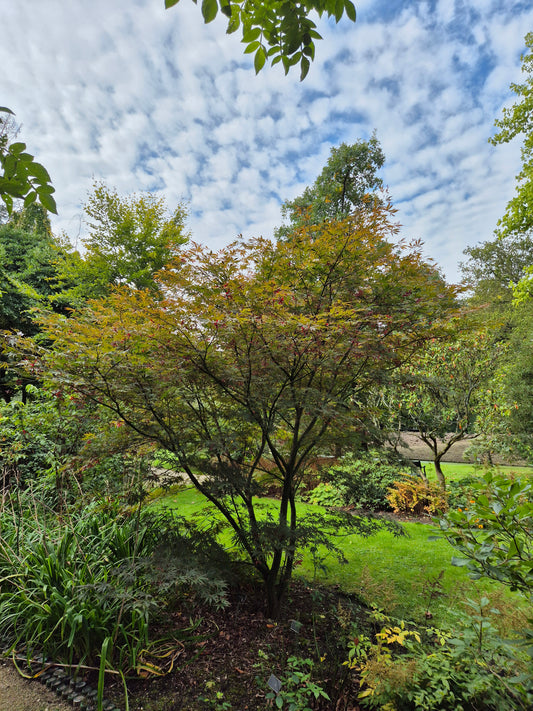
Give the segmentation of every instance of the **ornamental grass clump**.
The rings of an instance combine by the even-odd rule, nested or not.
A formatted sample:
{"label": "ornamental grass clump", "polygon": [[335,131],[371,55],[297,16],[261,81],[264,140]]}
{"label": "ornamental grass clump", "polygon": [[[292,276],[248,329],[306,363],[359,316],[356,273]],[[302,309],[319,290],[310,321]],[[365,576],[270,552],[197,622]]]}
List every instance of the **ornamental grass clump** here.
{"label": "ornamental grass clump", "polygon": [[[30,659],[37,653],[71,665],[97,665],[105,646],[108,667],[128,671],[140,668],[144,654],[150,645],[150,623],[156,613],[170,601],[174,604],[184,587],[213,604],[224,605],[226,588],[219,575],[211,580],[202,561],[192,555],[184,533],[175,535],[173,565],[166,564],[158,554],[158,518],[144,518],[140,511],[121,512],[118,507],[92,503],[58,516],[36,501],[29,491],[18,492],[6,501],[0,513],[0,637],[11,648],[21,651]],[[186,550],[180,565],[180,550]],[[180,548],[178,538],[185,542]]]}
{"label": "ornamental grass clump", "polygon": [[140,564],[141,559],[147,552],[144,547],[145,530],[134,520],[117,516],[116,511],[105,510],[93,505],[60,520],[44,514],[27,493],[19,494],[17,505],[5,507],[1,515],[0,572],[0,634],[11,648],[24,650],[29,658],[36,652],[72,664],[96,664],[105,638],[111,638],[114,646],[114,662],[123,667],[135,666],[137,653],[147,644],[149,620],[157,604]]}

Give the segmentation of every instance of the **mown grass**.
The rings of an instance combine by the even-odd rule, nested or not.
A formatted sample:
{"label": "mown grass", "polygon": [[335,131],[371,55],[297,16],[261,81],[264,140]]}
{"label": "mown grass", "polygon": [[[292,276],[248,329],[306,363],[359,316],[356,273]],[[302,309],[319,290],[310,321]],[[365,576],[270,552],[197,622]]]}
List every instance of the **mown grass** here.
{"label": "mown grass", "polygon": [[[345,593],[355,593],[367,604],[373,604],[392,615],[420,623],[429,620],[436,625],[448,625],[454,610],[461,612],[465,598],[479,599],[483,594],[494,600],[494,605],[507,612],[508,616],[521,618],[525,609],[525,603],[519,594],[511,592],[503,586],[488,580],[471,581],[464,569],[450,564],[455,551],[445,539],[431,540],[436,531],[432,523],[408,522],[403,524],[406,535],[397,537],[387,531],[365,538],[355,535],[339,537],[336,542],[348,562],[342,565],[331,553],[322,550],[318,560],[306,550],[294,576],[319,585],[338,585]],[[174,490],[153,498],[150,507],[172,509],[186,518],[200,515],[203,510],[208,519],[220,516],[196,489],[189,487]],[[299,513],[321,510],[321,506],[299,503]],[[218,539],[225,547],[231,547],[230,531],[224,531]],[[275,507],[275,500],[263,499],[265,508]]]}
{"label": "mown grass", "polygon": [[494,598],[496,607],[524,608],[525,604],[519,594],[512,593],[502,586],[489,580],[471,581],[464,568],[455,567],[450,563],[455,551],[445,539],[429,540],[435,533],[434,526],[426,523],[409,522],[403,524],[407,536],[397,537],[384,531],[368,538],[352,536],[343,539],[341,546],[348,563],[340,566],[331,556],[325,560],[326,570],[314,575],[313,560],[309,553],[305,553],[300,575],[320,583],[339,585],[346,592],[355,592],[368,604],[372,604],[394,616],[419,622],[429,619],[436,625],[444,625],[449,619],[451,610],[462,611],[465,598],[478,599],[483,595]]}
{"label": "mown grass", "polygon": [[[469,463],[452,463],[446,462],[440,464],[447,482],[448,481],[459,481],[466,477],[475,477],[482,476],[486,469],[481,465]],[[533,467],[519,466],[499,466],[494,469],[502,473],[531,476],[533,475]],[[424,461],[422,463],[425,468],[426,475],[430,481],[437,482],[435,471],[434,462]]]}

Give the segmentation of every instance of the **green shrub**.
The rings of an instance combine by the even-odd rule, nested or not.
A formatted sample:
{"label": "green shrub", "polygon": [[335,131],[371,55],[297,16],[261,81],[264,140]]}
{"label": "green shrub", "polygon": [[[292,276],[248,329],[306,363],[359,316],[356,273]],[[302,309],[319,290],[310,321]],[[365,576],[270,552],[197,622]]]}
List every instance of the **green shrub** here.
{"label": "green shrub", "polygon": [[416,628],[376,612],[375,619],[382,624],[374,641],[355,630],[350,644],[347,665],[359,674],[361,689],[358,700],[361,708],[401,711],[523,711],[530,708],[533,701],[533,680],[528,672],[532,658],[499,637],[489,618],[498,611],[488,609],[490,603],[485,597],[478,603],[469,600],[470,613],[459,617],[457,627],[453,632],[427,628]]}
{"label": "green shrub", "polygon": [[[337,501],[341,500],[342,505],[371,511],[384,510],[390,510],[390,505],[386,497],[388,488],[398,479],[401,469],[398,463],[392,461],[389,453],[376,450],[372,450],[363,454],[358,455],[350,454],[345,456],[336,464],[328,469],[323,478],[325,483],[332,487],[331,498]],[[322,489],[318,494],[326,496],[330,491]],[[333,492],[337,494],[336,499]]]}
{"label": "green shrub", "polygon": [[331,483],[327,482],[321,482],[307,494],[307,501],[312,504],[325,506],[340,507],[345,505],[345,491],[336,487]]}
{"label": "green shrub", "polygon": [[272,702],[275,708],[291,711],[312,711],[315,701],[322,698],[329,702],[330,698],[321,686],[311,680],[314,663],[311,659],[292,656],[287,659],[287,670],[281,679],[281,689],[277,694],[273,691],[269,691],[266,695],[266,699]]}
{"label": "green shrub", "polygon": [[470,501],[474,498],[475,492],[475,486],[479,479],[479,477],[471,476],[466,476],[459,480],[451,480],[447,482],[448,504],[450,509],[467,508]]}
{"label": "green shrub", "polygon": [[472,498],[467,505],[448,512],[440,521],[440,529],[444,536],[463,557],[453,559],[454,564],[466,566],[474,579],[486,576],[510,586],[511,590],[519,590],[529,597],[533,598],[533,482],[526,478],[514,478],[490,472],[473,484]]}
{"label": "green shrub", "polygon": [[128,453],[130,442],[124,428],[111,418],[109,413],[93,404],[80,402],[75,396],[27,384],[27,402],[15,399],[8,403],[0,402],[0,463],[4,487],[10,488],[39,488],[41,497],[45,493],[50,506],[58,509],[74,502],[81,491],[101,498],[120,495],[125,491],[139,493],[139,482],[145,482],[151,473],[148,456],[140,456],[137,442],[134,455]]}
{"label": "green shrub", "polygon": [[229,581],[237,579],[236,565],[217,539],[222,524],[214,524],[211,519],[207,525],[202,525],[181,517],[170,511],[154,513],[145,510],[142,519],[149,532],[151,555],[148,562],[151,578],[157,586],[160,595],[164,596],[166,603],[174,606],[178,605],[184,594],[188,597],[195,596],[219,610],[229,605],[226,595]]}

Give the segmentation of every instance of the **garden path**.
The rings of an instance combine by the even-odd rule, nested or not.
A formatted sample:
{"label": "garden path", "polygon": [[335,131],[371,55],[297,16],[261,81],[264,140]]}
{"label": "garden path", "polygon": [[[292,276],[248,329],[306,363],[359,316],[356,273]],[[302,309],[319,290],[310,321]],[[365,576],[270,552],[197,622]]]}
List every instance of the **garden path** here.
{"label": "garden path", "polygon": [[0,659],[0,711],[72,711],[72,706],[68,705],[60,699],[43,685],[37,682],[25,679],[17,672],[12,663],[6,660]]}

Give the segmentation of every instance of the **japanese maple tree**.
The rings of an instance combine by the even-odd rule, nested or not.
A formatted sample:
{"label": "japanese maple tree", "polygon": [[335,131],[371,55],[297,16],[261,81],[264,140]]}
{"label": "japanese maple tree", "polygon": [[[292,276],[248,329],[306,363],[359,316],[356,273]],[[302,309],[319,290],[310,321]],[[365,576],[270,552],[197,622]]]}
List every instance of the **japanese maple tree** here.
{"label": "japanese maple tree", "polygon": [[[374,205],[372,209],[362,209],[342,221],[331,221],[317,227],[304,226],[278,243],[263,239],[236,242],[216,253],[194,244],[159,274],[163,300],[154,299],[148,291],[119,288],[107,298],[93,301],[69,318],[51,315],[42,323],[52,346],[31,362],[53,381],[109,408],[137,437],[157,444],[215,507],[233,531],[234,538],[264,582],[268,614],[276,615],[292,575],[298,546],[327,540],[310,518],[298,518],[296,497],[307,462],[320,448],[337,440],[364,416],[366,390],[409,360],[422,344],[438,332],[440,320],[454,308],[454,288],[446,286],[436,269],[423,260],[419,246],[394,245],[396,231],[390,206]],[[257,506],[262,472],[278,482],[280,494],[273,507],[261,512]],[[348,516],[363,535],[376,529],[376,520]]]}

